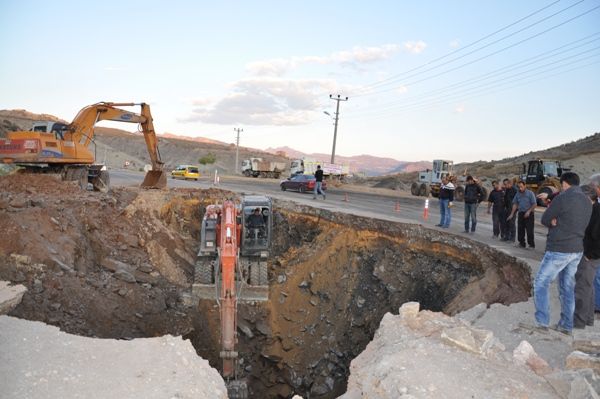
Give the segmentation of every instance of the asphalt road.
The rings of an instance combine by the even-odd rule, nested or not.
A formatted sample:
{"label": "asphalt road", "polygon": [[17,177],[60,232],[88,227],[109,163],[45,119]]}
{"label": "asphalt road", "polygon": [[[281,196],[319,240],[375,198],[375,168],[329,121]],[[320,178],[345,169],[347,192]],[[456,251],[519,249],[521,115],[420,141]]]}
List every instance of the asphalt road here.
{"label": "asphalt road", "polygon": [[[259,194],[282,200],[286,200],[330,210],[398,222],[417,223],[429,228],[436,229],[454,234],[467,236],[472,239],[485,243],[524,260],[531,264],[538,263],[542,256],[545,245],[546,228],[539,223],[544,208],[538,208],[536,215],[535,240],[536,244],[535,250],[516,248],[513,244],[505,243],[493,238],[492,230],[491,215],[486,213],[487,203],[482,203],[478,210],[478,221],[476,234],[464,234],[464,203],[456,202],[452,211],[452,222],[449,229],[440,229],[434,226],[439,222],[439,207],[437,198],[430,198],[429,205],[428,218],[424,218],[425,198],[415,197],[407,193],[390,190],[371,190],[367,188],[347,186],[338,188],[332,187],[326,192],[327,199],[313,200],[312,193],[300,193],[280,190],[279,180],[225,176],[221,178],[218,186],[213,185],[213,178],[201,177],[199,181],[187,181],[168,178],[168,187],[208,189],[214,187],[245,194]],[[144,176],[142,172],[122,170],[110,170],[111,186],[140,186]]]}

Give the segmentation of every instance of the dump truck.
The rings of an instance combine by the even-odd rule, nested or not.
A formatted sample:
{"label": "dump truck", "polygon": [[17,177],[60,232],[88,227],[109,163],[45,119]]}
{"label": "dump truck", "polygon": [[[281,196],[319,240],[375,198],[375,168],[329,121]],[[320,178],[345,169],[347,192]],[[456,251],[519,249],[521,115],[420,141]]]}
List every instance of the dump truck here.
{"label": "dump truck", "polygon": [[323,171],[324,176],[332,176],[343,177],[349,175],[350,171],[349,165],[341,164],[336,164],[325,162],[321,162],[315,159],[305,158],[301,159],[292,160],[290,164],[290,175],[293,176],[299,174],[315,175],[314,174],[319,164]]}
{"label": "dump truck", "polygon": [[[106,165],[96,163],[95,151],[89,149],[94,140],[94,129],[97,122],[105,120],[139,124],[144,137],[152,165],[152,170],[148,171],[142,184],[143,188],[166,188],[166,178],[158,149],[158,140],[155,133],[149,105],[145,103],[123,103],[101,102],[83,107],[70,124],[58,122],[35,122],[30,130],[8,132],[6,139],[0,139],[0,163],[19,165],[27,173],[59,173],[63,180],[77,181],[82,188],[86,188],[90,182],[95,190],[107,191],[109,187],[109,175]],[[136,113],[118,108],[122,106],[137,106],[141,106],[141,113]]]}
{"label": "dump truck", "polygon": [[285,163],[281,162],[265,161],[261,158],[250,158],[242,161],[241,170],[243,175],[247,177],[256,177],[275,178],[279,178],[281,174],[285,169]]}

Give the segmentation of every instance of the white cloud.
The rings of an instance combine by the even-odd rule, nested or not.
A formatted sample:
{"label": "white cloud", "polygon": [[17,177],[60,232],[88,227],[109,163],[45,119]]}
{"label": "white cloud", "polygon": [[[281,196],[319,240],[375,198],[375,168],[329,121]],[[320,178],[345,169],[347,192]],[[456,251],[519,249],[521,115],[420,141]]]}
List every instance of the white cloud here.
{"label": "white cloud", "polygon": [[415,41],[409,41],[404,43],[404,46],[405,50],[411,53],[416,54],[423,52],[427,45],[425,42],[421,41],[413,42]]}
{"label": "white cloud", "polygon": [[465,105],[463,104],[459,104],[461,105],[456,106],[455,111],[455,113],[461,113],[465,112]]}
{"label": "white cloud", "polygon": [[458,48],[460,45],[460,41],[457,39],[455,39],[449,42],[449,46],[452,48]]}
{"label": "white cloud", "polygon": [[408,87],[403,85],[401,85],[395,89],[396,92],[400,94],[404,94],[404,93],[408,92]]}
{"label": "white cloud", "polygon": [[374,46],[366,47],[356,46],[349,50],[345,50],[334,52],[326,56],[297,56],[286,59],[281,58],[266,60],[252,62],[246,65],[247,72],[255,76],[281,76],[293,69],[305,64],[317,64],[321,65],[332,64],[339,64],[356,68],[360,68],[361,65],[373,63],[387,59],[403,49],[411,53],[421,53],[427,45],[422,41],[417,42],[407,42],[403,46],[396,44],[386,44],[379,46]]}
{"label": "white cloud", "polygon": [[275,125],[299,125],[309,123],[314,114],[322,108],[320,99],[324,98],[336,87],[333,81],[325,80],[291,80],[287,79],[255,77],[238,81],[231,84],[234,92],[210,104],[205,103],[201,105],[196,103],[191,115],[179,120],[183,122],[200,122],[216,124]]}

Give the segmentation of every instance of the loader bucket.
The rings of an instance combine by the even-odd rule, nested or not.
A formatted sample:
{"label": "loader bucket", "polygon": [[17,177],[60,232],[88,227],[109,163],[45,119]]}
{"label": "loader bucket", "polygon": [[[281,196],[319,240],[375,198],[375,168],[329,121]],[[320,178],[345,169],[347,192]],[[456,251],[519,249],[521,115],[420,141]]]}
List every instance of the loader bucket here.
{"label": "loader bucket", "polygon": [[144,180],[141,185],[142,188],[151,189],[159,189],[166,188],[167,184],[167,180],[166,175],[164,171],[159,171],[151,170],[146,173]]}

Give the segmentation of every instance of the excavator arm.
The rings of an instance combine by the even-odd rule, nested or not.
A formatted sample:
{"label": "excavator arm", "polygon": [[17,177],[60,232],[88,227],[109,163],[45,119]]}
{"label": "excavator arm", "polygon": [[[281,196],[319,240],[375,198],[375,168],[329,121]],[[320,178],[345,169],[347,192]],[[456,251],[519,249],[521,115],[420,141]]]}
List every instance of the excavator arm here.
{"label": "excavator arm", "polygon": [[[158,148],[158,140],[154,128],[149,105],[145,103],[123,103],[101,102],[83,108],[76,116],[73,121],[68,127],[68,131],[72,134],[72,140],[80,143],[87,147],[93,139],[94,135],[94,128],[97,122],[105,120],[140,124],[152,165],[152,170],[147,173],[141,186],[145,188],[162,188],[166,187],[166,176],[163,171],[163,165]],[[134,106],[139,104],[141,108],[140,114],[117,108],[121,106]]]}

